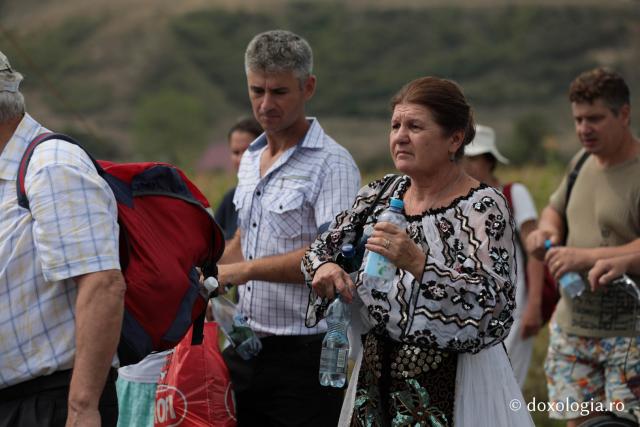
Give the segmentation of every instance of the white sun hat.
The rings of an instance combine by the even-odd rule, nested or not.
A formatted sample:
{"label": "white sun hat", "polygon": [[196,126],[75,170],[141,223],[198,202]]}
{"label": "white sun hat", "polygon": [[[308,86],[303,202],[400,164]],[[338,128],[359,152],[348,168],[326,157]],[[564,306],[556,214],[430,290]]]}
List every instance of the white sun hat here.
{"label": "white sun hat", "polygon": [[500,162],[507,165],[510,161],[498,151],[495,140],[496,140],[494,131],[491,127],[480,125],[476,125],[476,133],[472,142],[465,146],[464,151],[465,156],[470,156],[468,157],[476,156],[488,153],[492,155]]}

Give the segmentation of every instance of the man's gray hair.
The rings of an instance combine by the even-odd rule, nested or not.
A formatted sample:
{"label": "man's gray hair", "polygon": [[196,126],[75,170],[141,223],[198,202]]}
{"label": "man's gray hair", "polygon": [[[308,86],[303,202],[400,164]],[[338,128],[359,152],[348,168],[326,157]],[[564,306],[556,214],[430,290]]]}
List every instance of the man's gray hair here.
{"label": "man's gray hair", "polygon": [[[24,97],[20,91],[17,88],[23,77],[20,73],[13,71],[2,71],[0,74],[0,123],[6,123],[13,119],[21,117],[25,112],[25,102]],[[15,87],[16,90],[1,90],[5,87]]]}
{"label": "man's gray hair", "polygon": [[260,71],[270,73],[286,71],[292,71],[294,75],[302,84],[312,74],[313,62],[313,57],[312,50],[308,42],[300,36],[291,32],[283,30],[271,30],[257,35],[250,41],[245,53],[245,71]]}

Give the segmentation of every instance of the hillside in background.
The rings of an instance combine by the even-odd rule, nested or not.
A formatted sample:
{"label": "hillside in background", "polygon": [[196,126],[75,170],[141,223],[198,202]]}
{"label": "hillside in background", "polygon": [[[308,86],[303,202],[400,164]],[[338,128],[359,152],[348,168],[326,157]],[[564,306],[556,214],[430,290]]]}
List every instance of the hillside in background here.
{"label": "hillside in background", "polygon": [[[339,141],[351,149],[360,165],[367,169],[385,167],[388,99],[403,83],[421,75],[437,75],[459,81],[475,108],[478,121],[496,126],[503,148],[516,160],[550,160],[543,147],[562,157],[576,149],[566,97],[567,83],[581,71],[597,65],[613,66],[627,76],[636,101],[640,94],[638,68],[640,60],[640,2],[616,0],[603,6],[591,1],[537,2],[522,1],[394,2],[392,7],[383,2],[226,1],[183,0],[179,2],[159,1],[64,1],[6,0],[0,4],[0,48],[26,77],[23,87],[31,112],[54,128],[78,135],[100,156],[168,160],[188,167],[210,141],[223,141],[227,128],[238,115],[249,113],[243,70],[243,51],[253,34],[276,27],[290,29],[305,36],[313,46],[319,87],[309,109]],[[635,108],[633,122],[638,124],[640,109]]]}

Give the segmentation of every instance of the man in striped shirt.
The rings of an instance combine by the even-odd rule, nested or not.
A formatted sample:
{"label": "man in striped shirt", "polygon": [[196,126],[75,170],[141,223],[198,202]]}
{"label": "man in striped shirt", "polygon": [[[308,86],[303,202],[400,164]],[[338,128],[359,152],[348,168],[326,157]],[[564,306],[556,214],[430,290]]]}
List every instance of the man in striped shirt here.
{"label": "man in striped shirt", "polygon": [[115,390],[115,356],[123,315],[125,283],[119,270],[117,210],[114,196],[106,182],[100,177],[88,156],[79,147],[60,140],[46,141],[35,149],[25,179],[29,209],[20,208],[16,195],[16,182],[19,162],[30,141],[47,130],[25,112],[24,98],[18,89],[22,76],[11,68],[6,57],[0,52],[0,353],[0,426],[76,426],[115,426],[118,412]]}
{"label": "man in striped shirt", "polygon": [[[302,256],[321,228],[328,225],[339,212],[350,207],[360,185],[359,172],[350,154],[325,133],[316,118],[305,117],[305,104],[314,95],[316,78],[312,73],[312,54],[310,46],[302,37],[286,31],[276,30],[259,34],[249,43],[245,56],[245,69],[253,112],[265,132],[253,142],[243,156],[238,175],[239,181],[234,200],[238,215],[238,232],[227,248],[223,262],[228,263],[219,267],[219,279],[222,284],[239,284],[239,307],[251,327],[262,337],[263,349],[251,363],[253,371],[246,386],[236,390],[239,426],[336,426],[342,399],[342,390],[320,387],[318,373],[322,339],[327,325],[323,322],[313,328],[305,327],[305,316],[309,292],[300,269]],[[231,362],[232,376],[236,366]]]}

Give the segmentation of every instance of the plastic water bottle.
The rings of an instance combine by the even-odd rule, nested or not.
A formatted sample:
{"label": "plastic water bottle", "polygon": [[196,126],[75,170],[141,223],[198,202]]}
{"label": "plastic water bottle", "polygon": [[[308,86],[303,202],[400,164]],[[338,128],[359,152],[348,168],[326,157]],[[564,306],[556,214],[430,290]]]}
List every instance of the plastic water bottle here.
{"label": "plastic water bottle", "polygon": [[358,267],[359,266],[355,265],[356,257],[355,259],[356,251],[352,244],[344,244],[341,248],[341,253],[340,257],[338,261],[339,265],[343,268],[343,270],[349,274],[353,277],[353,273],[357,271]]}
{"label": "plastic water bottle", "polygon": [[221,328],[225,336],[233,346],[240,357],[245,360],[249,360],[258,354],[262,348],[262,344],[259,338],[248,324],[245,318],[239,311],[235,304],[223,296],[217,294],[219,284],[215,278],[210,277],[205,280],[204,287],[208,290],[209,294],[215,296],[211,299],[213,315]]}
{"label": "plastic water bottle", "polygon": [[328,330],[323,340],[320,360],[319,379],[321,385],[339,388],[345,386],[348,366],[349,344],[347,330],[350,318],[350,310],[348,305],[342,301],[339,296],[328,306],[326,319]]}
{"label": "plastic water bottle", "polygon": [[[369,251],[367,255],[366,262],[363,274],[363,283],[365,287],[386,293],[391,289],[396,271],[396,266],[389,260],[385,257],[377,253]],[[388,222],[393,224],[405,231],[407,223],[403,213],[404,204],[402,200],[395,198],[391,198],[390,205],[378,218],[378,222]]]}
{"label": "plastic water bottle", "polygon": [[[566,272],[559,278],[558,282],[560,286],[566,295],[573,299],[574,299],[582,295],[586,288],[585,282],[580,274],[576,272]],[[545,242],[545,250],[549,250],[552,245],[551,241],[547,239]]]}

